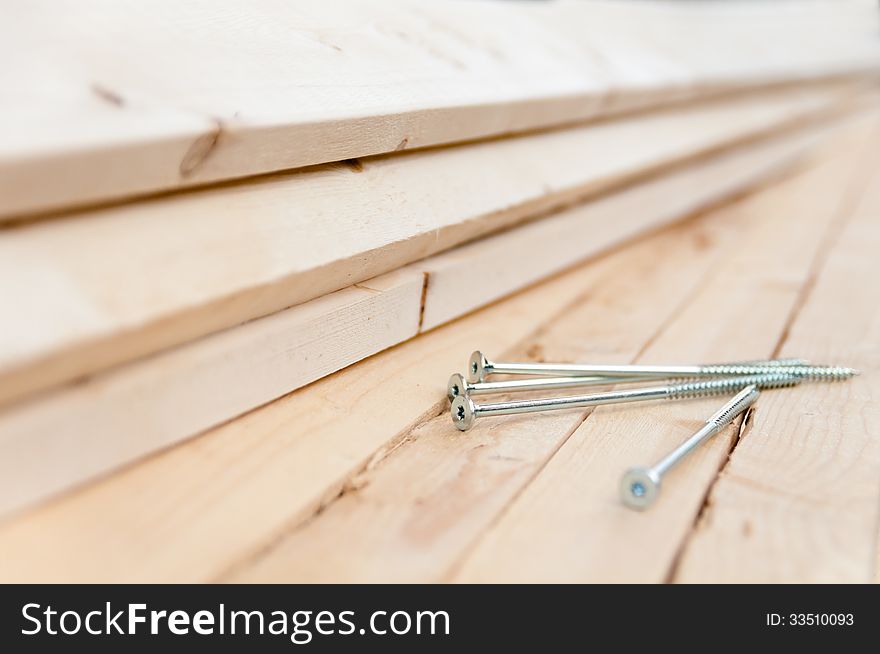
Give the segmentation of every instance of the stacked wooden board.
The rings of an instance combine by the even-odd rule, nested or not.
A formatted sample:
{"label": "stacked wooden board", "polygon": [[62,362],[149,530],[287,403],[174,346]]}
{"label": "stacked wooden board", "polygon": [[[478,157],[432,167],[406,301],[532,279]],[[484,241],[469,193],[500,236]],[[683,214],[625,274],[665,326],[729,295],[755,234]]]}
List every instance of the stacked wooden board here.
{"label": "stacked wooden board", "polygon": [[[0,366],[0,580],[651,580],[729,577],[857,580],[864,577],[868,508],[879,500],[875,434],[848,425],[859,480],[853,520],[865,531],[821,565],[748,568],[732,548],[720,569],[703,499],[726,455],[721,439],[694,464],[694,472],[650,522],[625,517],[609,497],[620,469],[639,452],[661,451],[703,405],[657,408],[666,428],[644,430],[649,414],[616,410],[577,411],[454,435],[445,412],[444,380],[475,347],[539,360],[718,360],[771,355],[793,348],[870,369],[867,352],[845,349],[871,343],[870,288],[854,288],[860,312],[846,329],[854,338],[837,342],[841,276],[871,241],[878,206],[873,175],[880,43],[863,25],[877,13],[871,2],[814,3],[807,6],[551,3],[352,3],[246,4],[211,3],[213,21],[191,32],[208,7],[166,5],[161,23],[128,3],[96,4],[52,28],[35,2],[20,7],[5,36],[34,55],[29,76],[5,69],[3,78],[23,84],[0,148],[0,296],[5,300]],[[737,530],[743,501],[760,513],[747,530],[757,552],[782,536],[759,531],[778,507],[718,482],[721,529]],[[834,392],[870,408],[870,378],[850,390],[799,390],[776,403],[778,429],[796,436],[791,403]],[[656,532],[657,554],[629,567],[603,565],[638,528]],[[791,533],[817,528],[834,510],[806,511]],[[705,56],[690,58],[676,37],[698,33]],[[120,58],[99,56],[122,37],[132,45]],[[761,476],[746,454],[728,470]],[[66,51],[66,71],[42,64]],[[841,488],[828,505],[836,510],[853,489]],[[756,456],[786,455],[761,444],[758,433]],[[638,13],[658,29],[646,41]],[[718,47],[747,42],[735,58]],[[808,324],[804,316],[825,311],[835,316]]]}

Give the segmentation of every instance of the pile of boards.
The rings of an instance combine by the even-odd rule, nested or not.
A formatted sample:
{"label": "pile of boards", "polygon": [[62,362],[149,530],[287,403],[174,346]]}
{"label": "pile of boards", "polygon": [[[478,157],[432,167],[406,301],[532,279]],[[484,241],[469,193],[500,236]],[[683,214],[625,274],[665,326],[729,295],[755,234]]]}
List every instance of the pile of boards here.
{"label": "pile of boards", "polygon": [[[811,193],[825,178],[799,179],[803,220],[762,235],[762,214],[719,218],[703,229],[682,221],[773,183],[822,158],[829,196],[870,167],[863,162],[844,172],[829,153],[874,145],[880,48],[876,2],[808,3],[364,2],[89,2],[68,7],[41,1],[21,3],[0,26],[0,47],[12,52],[0,72],[3,87],[17,89],[5,104],[0,134],[0,574],[3,580],[432,579],[557,580],[541,563],[502,569],[498,546],[532,539],[538,527],[473,544],[559,445],[489,475],[464,479],[471,495],[495,497],[476,512],[441,484],[394,507],[421,461],[426,480],[448,453],[430,447],[382,477],[388,489],[375,501],[406,523],[399,544],[372,558],[326,547],[374,517],[368,509],[337,528],[303,537],[272,565],[265,548],[360,490],[364,475],[414,440],[445,410],[445,378],[477,347],[501,355],[534,333],[560,332],[519,352],[524,357],[561,360],[639,357],[635,325],[660,325],[694,294],[718,252],[715,241],[756,233],[727,276],[779,270],[778,292],[786,291],[785,244],[804,238],[835,209]],[[775,352],[699,352],[700,336],[692,336],[690,361],[751,358]],[[704,309],[706,319],[734,322],[730,308],[746,301],[721,294]],[[442,510],[413,516],[411,507],[435,502],[443,494]],[[442,529],[455,516],[475,522],[472,530]],[[648,296],[642,274],[664,284]],[[443,438],[465,442],[445,420]],[[587,331],[606,350],[583,348]],[[578,426],[550,417],[568,437]],[[569,576],[586,564],[579,559],[566,562]],[[665,577],[659,566],[636,579]],[[471,474],[457,458],[455,479]],[[669,559],[682,541],[668,538]],[[568,306],[568,321],[549,320]],[[478,562],[494,561],[494,575]]]}

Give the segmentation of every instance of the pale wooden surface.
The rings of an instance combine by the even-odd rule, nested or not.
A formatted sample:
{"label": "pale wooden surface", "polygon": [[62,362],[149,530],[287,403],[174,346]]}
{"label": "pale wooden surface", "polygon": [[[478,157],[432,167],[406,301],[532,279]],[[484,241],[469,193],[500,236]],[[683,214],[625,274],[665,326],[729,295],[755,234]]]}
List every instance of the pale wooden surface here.
{"label": "pale wooden surface", "polygon": [[335,165],[23,226],[0,233],[0,295],[3,299],[3,329],[0,333],[0,402],[9,401],[313,299],[502,228],[641,175],[824,114],[847,102],[853,87],[837,85],[795,89],[639,116],[619,121],[445,149],[385,157],[352,165]]}
{"label": "pale wooden surface", "polygon": [[[618,496],[618,479],[632,465],[650,465],[692,433],[720,405],[718,397],[689,403],[665,403],[646,411],[628,411],[623,407],[599,407],[559,450],[556,455],[495,525],[483,533],[477,546],[466,556],[454,579],[461,581],[515,580],[660,582],[666,580],[699,511],[705,494],[730,448],[732,428],[695,453],[664,482],[663,497],[650,512],[636,513],[622,508]],[[814,257],[826,244],[831,224],[846,217],[848,194],[862,192],[866,180],[858,172],[874,156],[858,150],[758,197],[746,209],[766,218],[707,278],[700,289],[638,358],[645,363],[686,360],[732,360],[773,355],[783,337],[791,313],[796,308],[802,287],[811,280]],[[784,391],[766,391],[763,398],[791,399]],[[532,537],[537,532],[545,535],[538,542]],[[862,186],[853,188],[853,178]]]}
{"label": "pale wooden surface", "polygon": [[802,387],[790,395],[767,398],[749,435],[738,445],[709,496],[707,506],[685,548],[674,579],[684,582],[770,581],[774,582],[855,583],[872,580],[875,573],[880,483],[880,286],[877,282],[880,233],[880,176],[875,158],[866,196],[840,235],[832,235],[833,248],[815,271],[815,285],[804,298],[779,354],[858,362],[863,374],[848,385]]}
{"label": "pale wooden surface", "polygon": [[346,366],[486,304],[648,229],[686,215],[772,177],[816,145],[847,127],[832,122],[714,156],[511,231],[489,237],[298,306],[41,395],[0,412],[0,515],[20,508],[221,423]]}
{"label": "pale wooden surface", "polygon": [[[275,533],[314,514],[321,506],[337,497],[370,462],[398,444],[413,427],[443,411],[447,403],[443,389],[450,367],[466,361],[461,342],[488,342],[506,350],[560,311],[597,277],[592,266],[584,266],[505,301],[350,367],[341,375],[332,375],[226,425],[83,490],[68,495],[0,527],[0,575],[0,579],[28,578],[36,572],[27,561],[42,560],[45,579],[199,580],[216,576],[245,553],[258,552]],[[67,553],[55,550],[58,539],[69,540]],[[101,556],[82,558],[90,551]]]}
{"label": "pale wooden surface", "polygon": [[876,69],[879,59],[876,3],[866,0],[808,3],[623,3],[393,2],[240,0],[156,1],[146,6],[130,0],[92,0],[76,3],[18,0],[5,3],[0,28],[0,87],[6,89],[0,135],[0,217],[20,215],[308,165],[554,125],[713,92]]}
{"label": "pale wooden surface", "polygon": [[[240,581],[341,580],[377,581],[389,576],[396,581],[437,580],[474,581],[661,581],[718,462],[708,460],[703,475],[690,471],[690,498],[669,482],[663,502],[643,516],[621,507],[616,486],[623,469],[670,448],[719,405],[716,399],[635,407],[612,407],[483,421],[465,435],[450,434],[447,414],[412,433],[412,443],[399,449],[362,482],[364,490],[350,494],[277,543],[267,554],[239,569],[233,578]],[[785,294],[792,300],[808,272],[812,246],[818,246],[839,199],[836,191],[862,158],[850,156],[800,176],[742,204],[736,212],[738,233],[722,240],[717,257],[694,269],[678,251],[667,251],[662,261],[677,266],[671,279],[658,276],[657,264],[635,280],[621,272],[572,311],[552,322],[543,335],[549,342],[566,344],[563,351],[541,346],[540,356],[547,359],[641,361],[726,360],[770,353],[786,318]],[[764,259],[769,254],[782,260],[777,268],[793,278],[783,294],[770,283],[763,294],[757,280],[766,280],[766,270],[745,268],[744,261]],[[749,303],[756,312],[742,320],[739,315]],[[343,541],[330,534],[357,533],[358,537]],[[723,453],[724,438],[714,442],[716,453]],[[687,244],[699,248],[700,238]]]}
{"label": "pale wooden surface", "polygon": [[[872,289],[845,291],[855,271],[866,278],[877,275],[876,216],[854,211],[877,163],[876,121],[858,126],[833,151],[797,175],[749,197],[648,238],[495,305],[362,362],[191,441],[0,525],[0,579],[10,580],[190,580],[407,579],[667,580],[684,550],[682,572],[709,581],[724,568],[699,555],[701,538],[714,539],[712,524],[735,525],[737,493],[721,478],[718,520],[698,529],[691,568],[686,547],[700,507],[733,443],[729,431],[699,451],[665,483],[663,497],[651,513],[635,514],[622,507],[616,497],[618,475],[629,465],[647,462],[682,438],[718,404],[717,400],[490,419],[464,435],[449,426],[443,389],[447,373],[462,366],[470,349],[547,359],[755,358],[779,351],[798,356],[810,342],[812,325],[819,319],[819,338],[852,314],[853,327],[842,327],[846,350],[817,348],[806,355],[852,353],[847,363],[871,369],[877,334],[873,313],[855,314],[848,297],[867,305]],[[864,419],[846,421],[847,441],[828,436],[814,446],[800,429],[785,432],[786,459],[769,468],[773,474],[787,465],[794,449],[811,458],[786,470],[794,479],[820,462],[830,467],[827,484],[804,490],[829,496],[846,516],[817,513],[810,519],[788,521],[784,537],[760,537],[771,525],[751,527],[769,556],[783,557],[787,539],[797,539],[803,553],[830,559],[818,567],[852,580],[872,580],[877,516],[880,488],[876,482],[876,436]],[[732,462],[778,403],[800,403],[809,390],[767,392],[759,402],[753,429],[733,451]],[[859,381],[818,391],[824,412],[803,419],[825,423],[825,412],[870,405],[860,399],[837,408],[824,405],[834,397],[862,398]],[[838,554],[820,527],[846,528],[848,541]],[[772,507],[756,507],[754,520],[776,520]],[[859,483],[854,488],[837,483],[851,470]],[[751,578],[773,580],[754,563]],[[800,409],[786,408],[779,415],[800,415]],[[824,310],[845,315],[823,319]],[[748,475],[763,470],[749,464]]]}

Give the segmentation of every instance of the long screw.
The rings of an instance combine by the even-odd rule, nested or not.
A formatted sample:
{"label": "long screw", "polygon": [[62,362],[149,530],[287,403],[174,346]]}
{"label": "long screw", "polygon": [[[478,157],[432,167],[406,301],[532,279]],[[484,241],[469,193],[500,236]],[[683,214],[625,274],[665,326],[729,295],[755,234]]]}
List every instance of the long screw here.
{"label": "long screw", "polygon": [[[522,380],[471,382],[458,372],[450,376],[447,386],[447,396],[450,401],[460,395],[477,395],[516,392],[523,392],[554,389],[655,381],[656,378],[637,375],[628,377],[589,376],[553,377],[541,377]],[[790,359],[755,361],[717,365],[745,365],[760,364],[774,367],[774,371],[781,366],[799,366],[808,365],[804,359]]]}
{"label": "long screw", "polygon": [[469,382],[459,373],[454,373],[449,379],[447,387],[447,395],[451,402],[458,395],[477,395],[484,394],[529,391],[602,385],[611,385],[629,382],[644,382],[652,380],[643,376],[623,377],[591,376],[577,377],[545,377],[532,379],[490,382]]}
{"label": "long screw", "polygon": [[653,504],[659,495],[663,476],[701,444],[719,432],[756,401],[760,393],[756,385],[750,385],[742,390],[705,422],[704,426],[652,467],[636,467],[629,470],[623,475],[620,485],[621,498],[625,505],[636,510],[644,510]]}
{"label": "long screw", "polygon": [[467,396],[461,395],[452,400],[451,415],[454,426],[461,431],[469,430],[478,417],[487,416],[549,411],[561,409],[664,399],[678,400],[737,392],[745,386],[755,385],[761,388],[776,388],[795,385],[801,382],[803,378],[788,374],[768,374],[726,378],[678,384],[611,391],[587,395],[540,399],[532,399],[486,404],[476,404]]}
{"label": "long screw", "polygon": [[624,377],[637,376],[656,378],[692,378],[776,374],[793,374],[806,380],[821,381],[835,381],[849,378],[859,372],[851,368],[826,366],[782,365],[777,361],[750,363],[713,364],[705,365],[622,365],[494,362],[487,359],[479,350],[471,355],[468,367],[468,382],[484,381],[489,374],[513,374],[555,376],[593,376]]}

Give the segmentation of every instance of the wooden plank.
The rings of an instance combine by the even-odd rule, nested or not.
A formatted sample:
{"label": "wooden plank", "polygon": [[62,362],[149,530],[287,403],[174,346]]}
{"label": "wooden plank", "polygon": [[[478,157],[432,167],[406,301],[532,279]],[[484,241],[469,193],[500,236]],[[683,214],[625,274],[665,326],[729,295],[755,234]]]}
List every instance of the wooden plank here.
{"label": "wooden plank", "polygon": [[[343,496],[309,522],[274,543],[268,553],[242,567],[232,579],[240,581],[434,581],[447,580],[465,552],[489,526],[491,548],[477,548],[477,563],[465,567],[464,580],[566,580],[581,579],[586,565],[602,570],[612,569],[607,578],[614,578],[623,566],[640,567],[617,554],[595,557],[584,536],[598,530],[597,537],[617,541],[626,510],[613,501],[616,485],[612,480],[606,489],[589,480],[608,469],[603,478],[621,473],[607,452],[591,450],[585,437],[573,455],[568,449],[588,427],[591,442],[599,438],[632,455],[632,436],[665,412],[659,406],[637,411],[608,408],[588,418],[589,409],[536,416],[515,416],[490,421],[456,437],[445,414],[416,429],[405,444],[359,481],[359,488]],[[717,255],[690,268],[701,238],[690,240],[677,233],[675,242],[687,251],[665,250],[663,257],[644,257],[640,274],[623,275],[592,291],[588,299],[547,328],[536,343],[541,357],[553,359],[632,360],[647,343],[646,356],[668,354],[671,331],[684,335],[696,309],[703,310],[702,297],[717,296],[718,284],[703,288],[695,278],[709,273],[718,262]],[[763,209],[781,193],[775,188],[739,210],[741,233],[711,246],[724,253],[722,271],[743,263],[739,252],[763,243],[757,257],[778,247],[786,257],[786,230],[798,217],[791,211],[769,231]],[[781,192],[787,197],[810,188],[829,173],[826,166],[795,179]],[[686,419],[718,399],[675,407],[670,434],[695,421]],[[788,247],[798,251],[819,237],[826,221],[820,220]],[[615,525],[595,517],[609,504],[617,514]],[[719,323],[725,324],[729,308],[717,307]],[[696,290],[695,303],[681,312],[681,308]],[[852,169],[850,160],[836,172],[841,176]],[[718,336],[718,326],[708,325],[711,337]],[[555,465],[561,456],[571,470]],[[662,304],[644,300],[662,296]],[[552,344],[565,344],[562,353]],[[664,275],[663,265],[673,268]]]}
{"label": "wooden plank", "polygon": [[[461,343],[479,344],[496,352],[506,351],[545,324],[561,324],[561,318],[596,292],[611,306],[623,302],[622,312],[640,311],[624,290],[654,283],[683,299],[723,252],[728,252],[764,215],[730,210],[715,212],[711,218],[681,226],[599,260],[360,363],[182,445],[0,525],[0,580],[176,581],[213,579],[248,560],[272,543],[276,535],[304,523],[338,495],[357,489],[360,473],[400,445],[413,428],[440,414],[447,406],[442,390],[448,372],[463,364],[467,351]],[[622,343],[616,330],[600,321],[589,320],[591,339],[584,338],[584,322],[571,319],[566,336],[547,344],[546,356],[571,358],[568,343],[596,343],[593,355],[611,357]],[[58,557],[53,543],[65,542],[65,557]],[[674,256],[658,258],[660,250]]]}
{"label": "wooden plank", "polygon": [[786,356],[794,352],[820,360],[854,362],[864,374],[847,384],[801,387],[794,392],[767,397],[749,434],[739,442],[709,498],[707,506],[683,552],[674,580],[683,582],[866,583],[874,581],[880,486],[880,386],[877,375],[880,364],[880,286],[873,282],[880,274],[880,178],[875,164],[867,195],[839,239],[785,338],[781,353]]}
{"label": "wooden plank", "polygon": [[[335,293],[56,390],[0,412],[0,514],[13,511],[235,417],[306,384],[537,281],[644,230],[681,217],[771,176],[815,143],[842,128],[820,126],[725,153],[505,233],[490,237]],[[466,283],[476,275],[483,281],[478,285]]]}
{"label": "wooden plank", "polygon": [[[68,494],[38,510],[26,513],[0,526],[0,579],[142,579],[208,579],[289,523],[305,519],[327,501],[338,495],[352,478],[385,449],[393,449],[413,426],[440,413],[447,404],[443,391],[447,371],[463,363],[461,341],[487,343],[503,351],[551,319],[601,277],[604,264],[582,266],[519,295],[348,368],[343,375],[332,375],[187,443],[160,454],[93,486]],[[66,560],[51,555],[59,538],[69,539]]]}
{"label": "wooden plank", "polygon": [[[5,231],[0,239],[0,297],[4,298],[4,328],[0,338],[0,402],[6,402],[310,300],[507,226],[649,172],[817,116],[839,105],[842,91],[835,87],[787,92],[580,128],[429,152],[382,158],[353,167],[343,165],[272,177],[255,182],[153,201]],[[602,157],[584,157],[584,152],[602,152]]]}
{"label": "wooden plank", "polygon": [[876,22],[876,8],[869,0],[819,3],[798,7],[752,3],[705,7],[660,3],[618,6],[613,4],[468,2],[435,4],[400,0],[390,3],[300,1],[294,4],[264,0],[244,4],[236,0],[189,3],[159,0],[147,11],[135,2],[93,0],[73,6],[31,0],[13,3],[0,27],[4,67],[0,69],[0,87],[17,90],[6,99],[0,134],[0,214],[9,217],[297,167],[562,124],[707,93],[877,69],[880,47],[863,25]]}
{"label": "wooden plank", "polygon": [[421,328],[429,329],[455,318],[466,311],[504,296],[531,281],[559,271],[584,258],[586,252],[598,251],[724,200],[766,180],[808,149],[832,135],[839,136],[840,123],[817,127],[694,162],[686,168],[626,187],[572,210],[464,245],[416,264],[428,277]]}
{"label": "wooden plank", "polygon": [[[664,403],[640,410],[612,406],[599,408],[569,437],[530,484],[480,538],[473,550],[460,562],[453,579],[460,581],[570,581],[659,582],[667,579],[679,549],[695,521],[708,488],[728,454],[734,435],[732,428],[695,452],[664,485],[663,496],[650,512],[638,513],[625,508],[619,500],[618,485],[621,474],[632,465],[653,462],[676,445],[720,405],[716,397],[685,403]],[[876,146],[876,137],[863,132],[857,157],[850,142],[847,155],[770,192],[749,208],[766,218],[724,265],[715,270],[695,297],[637,359],[646,362],[754,358],[772,354],[799,299],[800,288],[812,278],[811,264],[824,246],[828,234],[851,211],[849,196],[863,189],[867,180],[861,173]]]}
{"label": "wooden plank", "polygon": [[[445,581],[457,560],[546,462],[562,441],[582,423],[588,411],[562,412],[544,415],[540,421],[514,417],[497,419],[465,434],[455,432],[447,411],[412,430],[404,444],[373,469],[359,476],[350,490],[310,520],[269,541],[271,546],[254,558],[241,561],[223,579],[238,582],[400,583]],[[686,300],[723,254],[753,227],[735,209],[626,249],[577,303],[504,358],[611,362],[632,359]],[[647,294],[662,294],[668,303],[662,305],[624,300],[635,287]],[[462,344],[462,352],[477,344]],[[654,256],[660,250],[667,256]]]}

